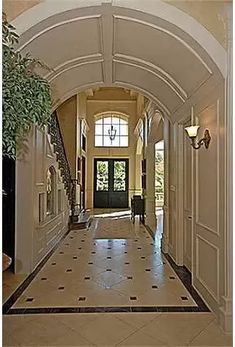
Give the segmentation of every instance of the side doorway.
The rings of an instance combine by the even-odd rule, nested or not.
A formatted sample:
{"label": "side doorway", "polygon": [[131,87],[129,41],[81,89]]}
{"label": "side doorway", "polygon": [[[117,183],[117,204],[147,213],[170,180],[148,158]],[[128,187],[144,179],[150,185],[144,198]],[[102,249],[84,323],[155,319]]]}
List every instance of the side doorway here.
{"label": "side doorway", "polygon": [[94,208],[128,208],[128,200],[129,178],[129,159],[109,159],[94,159]]}

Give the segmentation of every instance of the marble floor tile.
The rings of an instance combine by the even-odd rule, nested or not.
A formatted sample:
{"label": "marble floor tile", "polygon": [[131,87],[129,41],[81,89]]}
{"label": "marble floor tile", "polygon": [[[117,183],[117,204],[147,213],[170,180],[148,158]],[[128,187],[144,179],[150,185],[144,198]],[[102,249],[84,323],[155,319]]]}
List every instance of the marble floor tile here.
{"label": "marble floor tile", "polygon": [[205,313],[200,315],[200,319],[197,319],[197,313],[181,313],[175,313],[163,314],[157,319],[151,322],[142,328],[141,327],[141,331],[147,335],[151,336],[152,338],[156,338],[163,342],[165,345],[174,346],[185,346],[195,337],[201,332],[215,319],[214,315]]}
{"label": "marble floor tile", "polygon": [[233,339],[231,334],[225,334],[222,330],[218,325],[214,319],[208,326],[189,342],[188,346],[204,346],[210,347],[208,346],[214,347],[218,346],[229,347],[233,345]]}

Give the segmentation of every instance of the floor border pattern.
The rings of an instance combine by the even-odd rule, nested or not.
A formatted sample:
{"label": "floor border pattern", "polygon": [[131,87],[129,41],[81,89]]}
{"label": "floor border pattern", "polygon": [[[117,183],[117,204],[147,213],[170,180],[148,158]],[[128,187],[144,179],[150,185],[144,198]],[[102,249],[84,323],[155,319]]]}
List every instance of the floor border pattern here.
{"label": "floor border pattern", "polygon": [[[2,310],[3,315],[37,314],[42,314],[87,313],[120,313],[167,312],[210,312],[209,308],[206,305],[194,288],[193,289],[191,274],[185,266],[177,266],[171,257],[167,254],[162,253],[169,263],[198,306],[141,306],[103,307],[57,307],[35,308],[11,308],[20,296],[29,285],[38,273],[55,251],[71,230],[68,230],[51,250],[37,266],[34,270],[7,300],[3,305]],[[150,235],[154,240],[154,235],[150,228],[144,225]]]}

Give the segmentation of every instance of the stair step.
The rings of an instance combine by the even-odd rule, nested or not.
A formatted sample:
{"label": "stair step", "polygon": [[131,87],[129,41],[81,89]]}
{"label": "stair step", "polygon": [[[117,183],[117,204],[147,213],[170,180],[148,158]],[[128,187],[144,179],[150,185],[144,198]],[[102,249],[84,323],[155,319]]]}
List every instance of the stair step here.
{"label": "stair step", "polygon": [[75,223],[75,221],[72,222],[72,220],[69,225],[70,230],[73,229],[85,229],[89,227],[91,223],[92,219],[92,217],[88,214],[83,212],[79,214],[78,219]]}

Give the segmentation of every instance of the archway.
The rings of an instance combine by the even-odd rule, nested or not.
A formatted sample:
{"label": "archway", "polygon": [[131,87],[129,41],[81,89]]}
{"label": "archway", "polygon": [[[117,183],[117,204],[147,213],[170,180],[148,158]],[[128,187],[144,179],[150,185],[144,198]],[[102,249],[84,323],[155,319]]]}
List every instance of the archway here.
{"label": "archway", "polygon": [[[222,47],[206,29],[194,19],[183,12],[161,1],[154,2],[148,1],[109,1],[105,3],[97,0],[82,2],[62,2],[55,7],[50,1],[45,1],[33,7],[12,21],[20,35],[19,49],[25,52],[29,51],[54,70],[48,72],[42,72],[51,83],[55,108],[71,96],[89,87],[102,86],[118,86],[131,88],[137,90],[156,103],[163,114],[173,121],[177,119],[180,110],[199,93],[208,92],[222,76],[226,76],[226,52]],[[89,32],[89,40],[83,39]]]}

